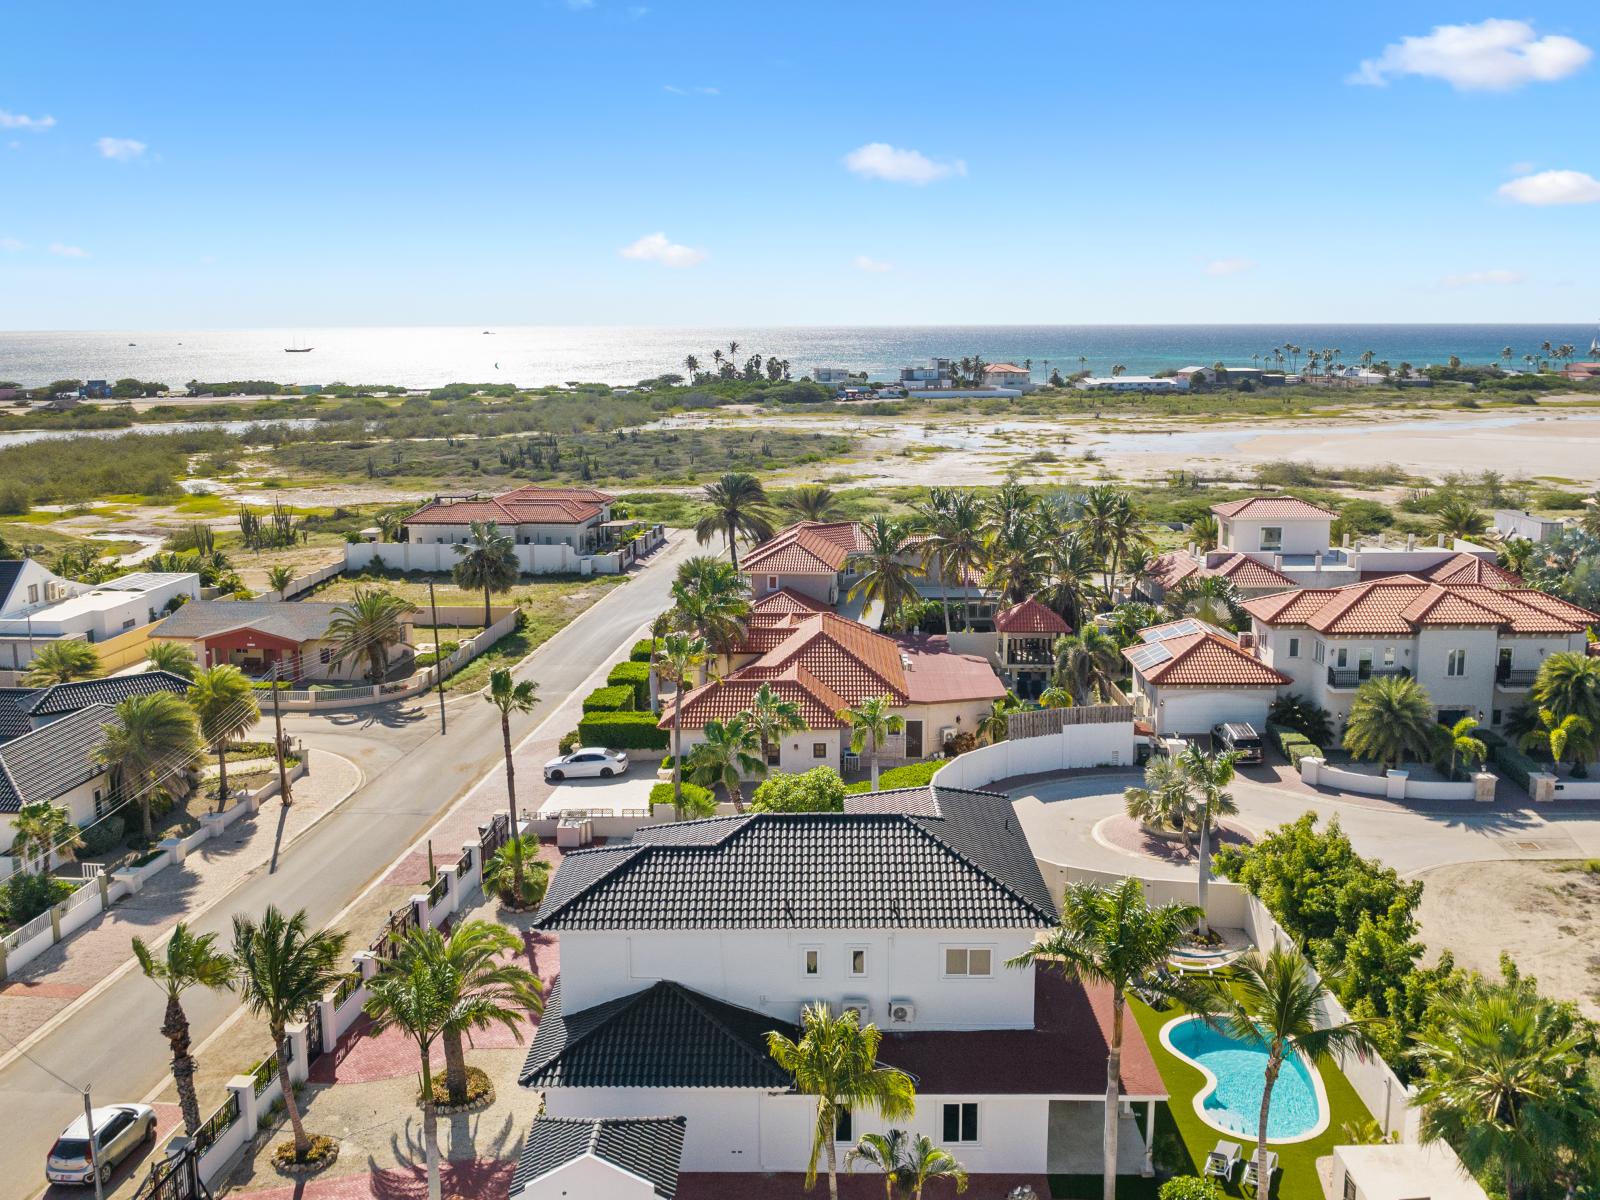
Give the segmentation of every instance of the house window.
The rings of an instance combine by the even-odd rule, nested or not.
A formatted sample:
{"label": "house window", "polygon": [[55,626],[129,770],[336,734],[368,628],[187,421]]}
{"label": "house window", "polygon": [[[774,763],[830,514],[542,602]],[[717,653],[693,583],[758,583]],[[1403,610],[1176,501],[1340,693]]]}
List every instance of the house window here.
{"label": "house window", "polygon": [[93,793],[94,809],[95,818],[98,820],[104,817],[103,793],[101,789],[95,789]]}
{"label": "house window", "polygon": [[1392,667],[1395,665],[1395,651],[1393,646],[1384,647],[1384,667]]}
{"label": "house window", "polygon": [[942,1109],[942,1141],[947,1144],[979,1142],[978,1104],[973,1102],[943,1104]]}
{"label": "house window", "polygon": [[319,652],[319,662],[323,665],[330,665],[332,658],[332,652],[331,648],[322,648]]}
{"label": "house window", "polygon": [[1463,677],[1466,673],[1466,649],[1457,648],[1450,651],[1447,660],[1447,677]]}
{"label": "house window", "polygon": [[850,947],[848,953],[849,975],[855,978],[866,977],[868,964],[867,957],[867,947]]}
{"label": "house window", "polygon": [[853,1117],[849,1109],[841,1106],[836,1109],[835,1128],[835,1139],[836,1143],[853,1144],[855,1140],[853,1133]]}
{"label": "house window", "polygon": [[1336,650],[1336,667],[1343,668],[1347,667],[1348,659],[1348,649],[1341,647]]}
{"label": "house window", "polygon": [[824,742],[814,742],[812,746],[812,755],[814,759],[827,759],[827,744]]}
{"label": "house window", "polygon": [[1322,664],[1325,659],[1325,644],[1319,640],[1314,645],[1313,655],[1315,663]]}
{"label": "house window", "polygon": [[1296,658],[1300,657],[1300,639],[1297,637],[1289,637],[1287,647],[1287,657]]}
{"label": "house window", "polygon": [[1280,551],[1282,547],[1282,527],[1263,526],[1260,535],[1260,550],[1265,551]]}
{"label": "house window", "polygon": [[136,617],[130,617],[123,621],[121,627],[124,630],[133,628],[136,625],[137,621]]}
{"label": "house window", "polygon": [[807,978],[815,978],[820,976],[820,960],[821,948],[816,946],[807,946],[802,948],[802,975]]}
{"label": "house window", "polygon": [[1492,725],[1497,726],[1502,725],[1503,713],[1501,709],[1494,709],[1492,712]]}
{"label": "house window", "polygon": [[1355,1181],[1352,1175],[1347,1170],[1344,1175],[1342,1192],[1343,1196],[1343,1200],[1357,1200],[1357,1190]]}
{"label": "house window", "polygon": [[947,977],[989,977],[992,973],[992,951],[988,948],[966,947],[946,947],[944,951],[944,972]]}
{"label": "house window", "polygon": [[773,592],[778,590],[778,578],[774,575],[767,576],[767,592]]}

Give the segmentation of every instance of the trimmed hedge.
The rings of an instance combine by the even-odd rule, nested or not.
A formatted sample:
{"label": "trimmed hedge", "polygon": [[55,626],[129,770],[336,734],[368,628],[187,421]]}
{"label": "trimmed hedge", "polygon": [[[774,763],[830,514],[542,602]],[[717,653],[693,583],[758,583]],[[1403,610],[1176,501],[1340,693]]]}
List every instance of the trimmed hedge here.
{"label": "trimmed hedge", "polygon": [[650,690],[649,683],[650,671],[648,662],[627,661],[616,664],[609,673],[607,679],[607,686],[630,685],[634,692],[634,708],[642,712],[650,708]]}
{"label": "trimmed hedge", "polygon": [[1310,757],[1326,759],[1325,752],[1294,728],[1269,724],[1267,728],[1269,735],[1290,764],[1297,769],[1303,759]]}
{"label": "trimmed hedge", "polygon": [[655,643],[652,639],[647,638],[635,643],[630,652],[630,661],[647,663],[651,660]]}
{"label": "trimmed hedge", "polygon": [[1488,751],[1488,759],[1510,780],[1526,790],[1529,786],[1529,777],[1532,772],[1544,770],[1543,764],[1524,753],[1518,748],[1507,742],[1503,737],[1488,730],[1474,730],[1474,735],[1485,744]]}
{"label": "trimmed hedge", "polygon": [[[879,790],[925,786],[930,782],[934,773],[950,761],[942,759],[910,764],[880,772]],[[870,779],[846,786],[846,793],[857,794],[871,791]]]}
{"label": "trimmed hedge", "polygon": [[[685,780],[681,782],[682,803],[685,815],[690,818],[714,815],[716,810],[716,801],[710,790]],[[673,806],[673,786],[669,781],[658,783],[652,787],[650,795],[650,806]]]}
{"label": "trimmed hedge", "polygon": [[647,712],[628,711],[588,712],[580,721],[578,728],[579,744],[587,746],[598,746],[615,749],[663,750],[668,746],[670,731],[657,728],[655,715]]}
{"label": "trimmed hedge", "polygon": [[563,735],[558,744],[560,754],[569,754],[579,746],[580,730],[574,729]]}
{"label": "trimmed hedge", "polygon": [[630,711],[634,710],[634,691],[631,686],[623,685],[599,687],[583,700],[582,709],[583,713]]}

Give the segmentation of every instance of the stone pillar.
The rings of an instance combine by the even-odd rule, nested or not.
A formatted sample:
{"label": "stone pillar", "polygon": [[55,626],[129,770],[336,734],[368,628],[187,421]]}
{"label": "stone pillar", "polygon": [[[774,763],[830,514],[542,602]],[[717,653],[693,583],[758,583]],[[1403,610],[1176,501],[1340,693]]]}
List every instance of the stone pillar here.
{"label": "stone pillar", "polygon": [[248,1075],[237,1075],[228,1080],[227,1089],[238,1097],[239,1123],[251,1133],[247,1136],[253,1137],[258,1124],[260,1115],[254,1085],[254,1079]]}
{"label": "stone pillar", "polygon": [[418,926],[422,928],[432,927],[432,923],[429,899],[427,892],[410,896],[410,903],[416,916]]}
{"label": "stone pillar", "polygon": [[325,1052],[331,1051],[337,1040],[337,1025],[336,1010],[333,993],[327,993],[316,1004],[316,1018],[321,1024],[321,1042]]}
{"label": "stone pillar", "polygon": [[307,1028],[305,1021],[288,1024],[285,1030],[286,1036],[285,1040],[290,1050],[289,1077],[292,1083],[303,1082],[307,1077],[309,1070]]}
{"label": "stone pillar", "polygon": [[158,844],[159,851],[170,853],[170,861],[172,865],[179,865],[184,861],[185,855],[181,839],[174,837],[170,837],[161,840]]}
{"label": "stone pillar", "polygon": [[1555,798],[1556,775],[1549,772],[1530,772],[1528,788],[1531,799],[1537,802],[1552,802]]}
{"label": "stone pillar", "polygon": [[363,950],[355,953],[352,957],[352,961],[363,982],[372,978],[377,974],[379,967],[379,961],[371,950]]}
{"label": "stone pillar", "polygon": [[109,875],[102,871],[96,878],[99,892],[102,912],[111,907],[110,888],[111,879]]}
{"label": "stone pillar", "polygon": [[1387,783],[1386,796],[1390,799],[1404,799],[1406,795],[1406,788],[1410,772],[1394,769],[1390,769],[1387,773]]}
{"label": "stone pillar", "polygon": [[1324,760],[1316,757],[1301,758],[1299,766],[1301,778],[1304,783],[1313,786],[1317,786],[1319,782],[1321,769],[1325,764]]}
{"label": "stone pillar", "polygon": [[1140,1176],[1151,1179],[1154,1175],[1153,1155],[1156,1120],[1156,1101],[1147,1099],[1146,1103],[1145,1144],[1145,1152]]}
{"label": "stone pillar", "polygon": [[1497,782],[1497,777],[1491,773],[1481,771],[1473,774],[1474,792],[1474,799],[1481,803],[1492,803],[1495,798]]}

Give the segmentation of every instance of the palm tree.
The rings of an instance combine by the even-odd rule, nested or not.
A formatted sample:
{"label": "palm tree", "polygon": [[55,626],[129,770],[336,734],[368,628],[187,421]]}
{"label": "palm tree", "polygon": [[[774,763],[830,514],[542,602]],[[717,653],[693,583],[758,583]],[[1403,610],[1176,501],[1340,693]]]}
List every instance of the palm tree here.
{"label": "palm tree", "polygon": [[432,1045],[442,1034],[452,1012],[452,973],[440,950],[441,937],[437,930],[414,928],[406,935],[395,958],[382,963],[377,974],[369,982],[364,1010],[372,1020],[372,1031],[378,1035],[392,1028],[400,1029],[415,1043],[419,1054],[428,1200],[441,1200],[441,1188],[436,1108],[431,1067]]}
{"label": "palm tree", "polygon": [[1211,834],[1223,815],[1237,813],[1237,806],[1232,796],[1225,790],[1236,774],[1237,754],[1230,752],[1217,753],[1202,751],[1197,742],[1191,741],[1179,757],[1180,766],[1200,800],[1199,831],[1199,849],[1197,897],[1200,911],[1199,928],[1202,934],[1209,933],[1207,900],[1210,870]]}
{"label": "palm tree", "polygon": [[662,638],[658,654],[657,669],[661,676],[674,684],[671,717],[673,764],[672,775],[674,815],[681,821],[683,815],[681,781],[682,773],[681,712],[688,679],[707,658],[707,647],[705,639],[671,631]]}
{"label": "palm tree", "polygon": [[268,569],[267,576],[269,588],[278,593],[281,598],[294,577],[292,569],[284,565],[276,565]]}
{"label": "palm tree", "polygon": [[404,616],[416,610],[414,605],[386,589],[357,587],[351,601],[334,609],[327,628],[327,637],[334,642],[332,662],[337,665],[353,658],[365,657],[368,665],[368,676],[375,685],[387,676],[390,647],[404,642],[406,627]]}
{"label": "palm tree", "polygon": [[167,998],[161,1034],[168,1039],[171,1050],[172,1072],[187,1135],[195,1137],[202,1125],[194,1079],[197,1066],[190,1052],[191,1040],[190,1026],[182,1004],[182,994],[194,985],[217,991],[234,989],[234,960],[216,947],[216,933],[193,934],[182,921],[173,928],[163,957],[159,958],[140,937],[132,937],[132,951],[145,977],[164,989]]}
{"label": "palm tree", "polygon": [[1448,538],[1472,540],[1483,536],[1488,528],[1487,518],[1474,502],[1464,495],[1457,493],[1445,496],[1435,512],[1435,528]]}
{"label": "palm tree", "polygon": [[1297,1053],[1311,1063],[1330,1054],[1354,1052],[1364,1055],[1375,1050],[1369,1030],[1376,1018],[1360,1018],[1324,1027],[1320,1016],[1331,994],[1300,950],[1274,946],[1269,952],[1251,951],[1236,962],[1232,980],[1209,980],[1209,996],[1220,1014],[1219,1023],[1235,1040],[1264,1047],[1267,1054],[1263,1095],[1259,1112],[1256,1163],[1265,1162],[1271,1094],[1286,1059]]}
{"label": "palm tree", "polygon": [[520,1042],[522,1029],[529,1015],[543,1012],[539,980],[513,957],[525,949],[523,941],[511,929],[492,921],[477,919],[461,923],[447,937],[430,930],[429,953],[437,953],[446,964],[450,1013],[442,1028],[448,1100],[454,1106],[468,1100],[468,1078],[462,1037],[469,1031],[503,1024]]}
{"label": "palm tree", "polygon": [[835,715],[850,726],[852,753],[859,755],[865,747],[869,753],[871,791],[877,791],[879,783],[878,754],[880,746],[891,735],[904,729],[904,718],[891,711],[892,700],[888,695],[865,698],[855,705],[838,711]]}
{"label": "palm tree", "polygon": [[1077,633],[1059,636],[1054,646],[1056,661],[1053,678],[1060,685],[1071,689],[1078,704],[1090,702],[1097,687],[1104,692],[1114,685],[1120,673],[1123,660],[1120,649],[1115,640],[1091,623],[1085,626]]}
{"label": "palm tree", "polygon": [[38,649],[23,676],[23,682],[27,687],[42,688],[56,684],[100,677],[105,672],[99,657],[90,643],[63,638],[49,641]]}
{"label": "palm tree", "polygon": [[898,1173],[902,1163],[908,1136],[904,1130],[892,1129],[886,1134],[868,1133],[863,1135],[845,1157],[845,1166],[847,1173],[853,1174],[857,1163],[862,1162],[883,1174],[886,1200],[895,1200],[898,1190]]}
{"label": "palm tree", "polygon": [[1177,758],[1167,754],[1156,754],[1146,764],[1143,786],[1125,788],[1124,796],[1127,816],[1144,824],[1171,829],[1182,834],[1186,851],[1190,846],[1191,812],[1194,798],[1190,778]]}
{"label": "palm tree", "polygon": [[1038,700],[1041,707],[1048,709],[1074,707],[1074,699],[1070,690],[1057,684],[1045,688],[1040,694]]}
{"label": "palm tree", "polygon": [[[515,681],[509,669],[497,668],[491,672],[490,685],[483,698],[499,712],[506,776],[510,835],[514,837],[521,836],[516,804],[515,775],[510,726],[512,714],[526,715],[532,712],[537,703],[538,684],[531,680]],[[514,868],[513,893],[521,899],[525,893],[521,863],[519,859]]]}
{"label": "palm tree", "polygon": [[863,527],[867,549],[863,552],[860,574],[847,593],[852,600],[861,595],[880,605],[884,621],[891,618],[905,601],[917,597],[914,581],[924,573],[910,561],[909,531],[904,524],[878,515]]}
{"label": "palm tree", "polygon": [[743,637],[750,608],[748,579],[730,564],[709,556],[696,556],[683,561],[671,589],[674,605],[672,621],[677,627],[703,638],[710,649],[720,655],[728,653]]}
{"label": "palm tree", "polygon": [[709,719],[703,728],[703,741],[691,748],[687,763],[692,781],[701,786],[712,788],[720,785],[725,791],[736,812],[743,812],[741,780],[748,775],[763,776],[767,770],[765,760],[756,753],[760,748],[760,740],[756,730],[749,722],[746,714],[740,713],[725,722]]}
{"label": "palm tree", "polygon": [[483,866],[483,882],[485,890],[496,895],[505,906],[516,911],[527,911],[537,907],[548,889],[550,862],[539,857],[538,840],[513,833]]}
{"label": "palm tree", "polygon": [[285,1107],[293,1130],[294,1161],[304,1162],[311,1147],[289,1077],[286,1026],[302,1017],[309,1007],[338,984],[347,935],[329,930],[308,933],[306,912],[302,909],[289,918],[270,904],[258,923],[241,914],[233,917],[233,957],[237,965],[238,989],[243,1006],[266,1024],[277,1052],[277,1069]]}
{"label": "palm tree", "polygon": [[1392,767],[1409,757],[1426,757],[1434,743],[1434,716],[1428,692],[1415,680],[1399,676],[1373,676],[1361,684],[1353,701],[1343,739],[1344,746],[1354,757],[1380,761],[1385,767]]}
{"label": "palm tree", "polygon": [[729,472],[703,489],[704,500],[710,509],[697,523],[695,529],[697,541],[702,545],[709,544],[719,533],[726,538],[732,565],[738,568],[737,541],[741,535],[759,542],[771,537],[773,533],[768,497],[760,480],[753,475],[743,472]]}
{"label": "palm tree", "polygon": [[1126,602],[1119,605],[1104,617],[1112,625],[1112,635],[1121,647],[1131,646],[1140,641],[1140,631],[1162,622],[1162,612],[1155,605],[1139,602]]}
{"label": "palm tree", "polygon": [[1009,716],[1022,707],[1015,697],[1009,693],[1004,698],[994,701],[991,706],[975,723],[974,735],[978,741],[989,744],[994,744],[1007,739],[1009,732]]}
{"label": "palm tree", "polygon": [[181,698],[167,691],[129,697],[116,706],[116,720],[105,725],[103,741],[95,752],[95,760],[111,768],[117,795],[123,801],[137,797],[142,815],[143,836],[147,841],[152,835],[151,792],[167,780],[188,769],[199,755],[202,747],[194,710]]}
{"label": "palm tree", "polygon": [[1242,598],[1233,582],[1220,575],[1193,575],[1184,580],[1167,595],[1165,603],[1174,617],[1193,616],[1209,624],[1220,626],[1229,626],[1236,622],[1241,611]]}
{"label": "palm tree", "polygon": [[840,497],[826,485],[813,483],[796,486],[785,494],[782,502],[784,507],[801,520],[827,522],[840,519],[842,515]]}
{"label": "palm tree", "polygon": [[1088,540],[1076,530],[1068,529],[1051,536],[1045,554],[1050,581],[1038,597],[1062,615],[1069,625],[1075,628],[1083,627],[1093,611],[1094,602],[1099,590],[1096,580],[1098,565]]}
{"label": "palm tree", "polygon": [[217,756],[219,768],[218,796],[219,812],[225,809],[229,793],[227,782],[227,752],[231,745],[260,718],[260,711],[251,682],[238,668],[227,664],[219,664],[197,672],[187,698],[196,715],[202,739]]}
{"label": "palm tree", "polygon": [[1575,713],[1560,718],[1552,709],[1542,707],[1537,710],[1538,726],[1522,736],[1522,745],[1526,748],[1545,748],[1550,754],[1557,773],[1562,759],[1570,747],[1574,753],[1574,775],[1580,774],[1583,756],[1587,752],[1593,728],[1587,719]]}
{"label": "palm tree", "polygon": [[770,753],[773,742],[780,740],[784,735],[806,729],[799,703],[787,699],[772,689],[769,683],[763,682],[753,697],[745,715],[749,724],[759,737],[762,763],[770,765]]}
{"label": "palm tree", "polygon": [[1498,548],[1497,557],[1498,564],[1506,570],[1518,575],[1525,575],[1532,566],[1539,561],[1539,553],[1537,545],[1531,539],[1508,537],[1503,540]]}
{"label": "palm tree", "polygon": [[191,680],[195,677],[197,666],[194,655],[188,647],[178,642],[153,641],[147,646],[146,663],[147,669],[163,671]]}
{"label": "palm tree", "polygon": [[466,541],[452,546],[458,560],[452,571],[452,578],[456,585],[466,590],[482,590],[484,598],[484,626],[491,625],[491,593],[506,592],[517,584],[521,572],[513,536],[500,530],[496,523],[471,521]]}
{"label": "palm tree", "polygon": [[1449,776],[1455,778],[1458,760],[1463,757],[1470,763],[1482,763],[1487,755],[1487,748],[1484,742],[1472,735],[1480,723],[1474,717],[1464,716],[1450,726],[1439,725],[1441,747],[1448,751]]}
{"label": "palm tree", "polygon": [[905,1146],[897,1178],[901,1186],[911,1188],[913,1200],[922,1200],[924,1189],[929,1182],[947,1178],[953,1182],[957,1193],[965,1193],[969,1182],[967,1174],[958,1161],[947,1151],[936,1145],[925,1135],[918,1135]]}
{"label": "palm tree", "polygon": [[797,1042],[776,1031],[767,1033],[768,1053],[779,1066],[793,1075],[796,1092],[816,1097],[816,1112],[806,1177],[807,1188],[815,1183],[819,1156],[826,1156],[830,1200],[838,1200],[836,1140],[841,1110],[852,1114],[873,1111],[886,1121],[908,1118],[914,1112],[914,1088],[911,1078],[898,1070],[877,1065],[881,1033],[874,1025],[861,1026],[854,1010],[834,1016],[823,1001],[807,1005],[802,1012],[801,1039]]}
{"label": "palm tree", "polygon": [[1041,538],[1038,524],[1032,512],[1018,514],[995,525],[985,544],[987,563],[985,583],[1008,604],[1019,603],[1037,594],[1050,566],[1050,551]]}
{"label": "palm tree", "polygon": [[1202,915],[1198,907],[1175,902],[1151,908],[1139,879],[1128,877],[1109,887],[1091,883],[1069,883],[1064,894],[1059,925],[1006,965],[1019,969],[1036,965],[1060,970],[1069,980],[1109,986],[1112,996],[1112,1026],[1106,1065],[1103,1141],[1103,1200],[1116,1200],[1118,1121],[1120,1074],[1127,991],[1136,986],[1189,1002],[1199,999],[1177,978],[1162,970]]}
{"label": "palm tree", "polygon": [[381,542],[398,543],[406,531],[405,520],[412,513],[408,506],[381,511],[374,517],[374,524],[378,528]]}
{"label": "palm tree", "polygon": [[1585,719],[1593,728],[1600,728],[1600,658],[1572,651],[1561,651],[1550,654],[1541,664],[1532,691],[1532,699],[1542,707],[1547,707],[1560,718],[1576,715]]}
{"label": "palm tree", "polygon": [[70,819],[69,812],[45,799],[22,804],[12,819],[13,842],[9,854],[18,859],[25,870],[29,861],[38,857],[40,874],[48,873],[53,853],[59,853],[69,861],[83,844],[79,829]]}
{"label": "palm tree", "polygon": [[685,356],[682,362],[688,377],[688,383],[693,384],[701,365],[699,360],[695,355],[691,354]]}

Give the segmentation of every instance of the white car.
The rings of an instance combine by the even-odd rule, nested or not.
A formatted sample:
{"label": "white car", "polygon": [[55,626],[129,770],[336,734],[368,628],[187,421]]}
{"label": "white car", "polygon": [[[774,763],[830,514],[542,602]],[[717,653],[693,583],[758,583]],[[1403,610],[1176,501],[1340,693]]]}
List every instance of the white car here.
{"label": "white car", "polygon": [[629,766],[629,759],[624,752],[598,747],[578,748],[570,753],[548,761],[544,767],[544,776],[547,782],[559,782],[565,779],[589,777],[608,778],[625,773]]}
{"label": "white car", "polygon": [[93,1182],[97,1165],[101,1181],[109,1180],[116,1166],[144,1144],[155,1140],[157,1119],[154,1109],[144,1104],[124,1104],[92,1109],[95,1132],[95,1149],[91,1160],[87,1119],[81,1116],[63,1132],[48,1153],[45,1175],[51,1183],[88,1184]]}

